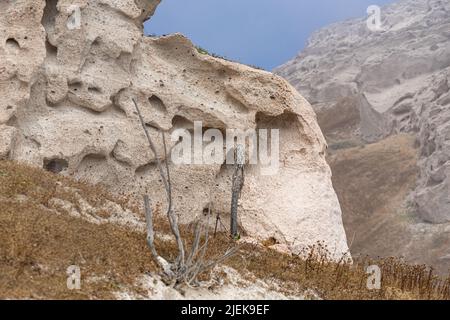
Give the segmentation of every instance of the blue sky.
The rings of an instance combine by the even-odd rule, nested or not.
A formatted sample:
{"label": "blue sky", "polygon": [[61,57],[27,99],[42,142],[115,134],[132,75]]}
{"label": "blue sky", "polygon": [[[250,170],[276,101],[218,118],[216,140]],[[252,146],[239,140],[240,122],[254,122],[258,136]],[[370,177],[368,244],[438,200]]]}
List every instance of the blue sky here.
{"label": "blue sky", "polygon": [[372,4],[383,5],[393,0],[163,0],[154,16],[146,23],[145,30],[146,34],[155,34],[159,35],[180,32],[187,36],[196,44],[212,52],[243,63],[259,66],[265,69],[270,70],[294,57],[304,46],[310,34],[319,28],[334,22],[350,18],[365,16],[367,7]]}

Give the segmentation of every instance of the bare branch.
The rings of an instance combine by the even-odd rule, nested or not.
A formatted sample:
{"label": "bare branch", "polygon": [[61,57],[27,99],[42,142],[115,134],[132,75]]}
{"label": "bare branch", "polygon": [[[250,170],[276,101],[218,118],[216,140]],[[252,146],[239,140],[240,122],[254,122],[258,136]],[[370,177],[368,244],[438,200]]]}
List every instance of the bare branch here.
{"label": "bare branch", "polygon": [[132,100],[134,104],[140,120],[142,126],[149,144],[150,148],[154,154],[156,159],[161,178],[163,182],[166,192],[168,204],[167,214],[172,233],[174,234],[177,244],[179,252],[178,261],[178,268],[184,268],[185,258],[185,254],[184,247],[181,236],[179,231],[177,218],[172,208],[172,199],[171,188],[170,175],[167,156],[167,151],[164,134],[161,129],[160,131],[162,135],[164,147],[164,155],[166,163],[165,167],[166,167],[167,172],[165,173],[159,157],[155,146],[149,134],[143,118],[137,103],[134,98]]}
{"label": "bare branch", "polygon": [[161,130],[163,143],[164,151],[164,156],[166,160],[165,163],[166,172],[167,176],[167,180],[168,200],[169,201],[168,208],[168,212],[172,211],[172,187],[170,175],[170,171],[167,159],[168,152],[167,154],[167,148],[165,139],[165,135],[164,131]]}
{"label": "bare branch", "polygon": [[213,268],[219,264],[226,260],[235,254],[239,249],[240,248],[236,246],[236,247],[229,248],[222,256],[215,260],[203,266],[202,265],[198,272],[199,273],[200,273],[209,269]]}
{"label": "bare branch", "polygon": [[171,264],[169,263],[163,258],[158,254],[156,248],[154,244],[154,235],[153,220],[152,211],[149,199],[146,194],[144,197],[144,203],[146,219],[147,233],[147,243],[151,250],[151,252],[154,258],[163,270],[165,274],[169,277],[173,277],[174,275],[171,269]]}
{"label": "bare branch", "polygon": [[198,251],[199,243],[200,245],[201,231],[202,227],[200,223],[200,221],[197,221],[195,228],[194,235],[194,241],[192,246],[191,251],[187,259],[187,260],[186,264],[189,265],[191,264]]}
{"label": "bare branch", "polygon": [[[151,138],[146,125],[139,108],[134,98],[132,100],[134,104],[142,126],[151,150],[153,153],[156,159],[158,169],[159,169],[162,180],[165,187],[168,201],[171,203],[170,194],[170,190],[168,181],[163,169],[160,158],[159,157],[155,146]],[[169,209],[171,209],[170,206]]]}

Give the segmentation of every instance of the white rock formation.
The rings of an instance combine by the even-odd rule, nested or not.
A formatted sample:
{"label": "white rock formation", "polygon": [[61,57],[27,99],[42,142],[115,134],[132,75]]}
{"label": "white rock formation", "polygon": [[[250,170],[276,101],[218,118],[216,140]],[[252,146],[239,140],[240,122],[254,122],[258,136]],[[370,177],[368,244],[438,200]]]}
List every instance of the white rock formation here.
{"label": "white rock formation", "polygon": [[[192,129],[194,121],[202,121],[204,128],[230,129],[280,128],[280,168],[278,174],[271,176],[261,175],[259,166],[246,165],[245,183],[240,202],[241,227],[251,236],[262,239],[273,237],[294,251],[323,240],[336,258],[348,250],[338,201],[331,184],[329,168],[324,159],[326,144],[311,106],[288,83],[273,74],[199,53],[189,40],[179,34],[158,38],[143,37],[142,22],[153,14],[160,0],[19,0],[0,3],[0,138],[0,156],[29,163],[94,183],[103,183],[116,192],[134,193],[137,197],[147,192],[156,206],[165,199],[155,162],[155,155],[149,150],[131,99],[135,98],[141,107],[144,119],[161,157],[163,148],[157,127],[165,132],[169,152],[176,143],[169,139],[170,133],[179,128]],[[175,165],[170,158],[161,160],[167,161],[171,170],[175,208],[182,221],[187,222],[200,215],[211,201],[215,212],[222,212],[225,219],[230,209],[232,167],[225,165]]]}
{"label": "white rock formation", "polygon": [[318,31],[312,36],[306,49],[295,58],[274,71],[290,81],[311,103],[314,109],[327,120],[326,134],[332,136],[334,129],[351,131],[351,135],[360,136],[367,141],[375,141],[393,133],[408,132],[417,134],[421,157],[420,163],[421,175],[413,197],[419,213],[423,220],[436,223],[450,222],[450,56],[450,2],[437,0],[402,0],[381,9],[381,31],[372,31],[367,27],[366,18],[349,20],[331,25]]}

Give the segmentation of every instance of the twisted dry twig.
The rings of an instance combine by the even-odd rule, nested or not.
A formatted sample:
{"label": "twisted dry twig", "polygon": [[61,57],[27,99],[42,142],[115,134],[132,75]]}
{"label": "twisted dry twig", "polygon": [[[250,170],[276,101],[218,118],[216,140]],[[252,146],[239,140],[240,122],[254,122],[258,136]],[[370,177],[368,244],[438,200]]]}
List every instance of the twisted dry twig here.
{"label": "twisted dry twig", "polygon": [[[153,257],[163,271],[164,275],[173,282],[175,286],[183,283],[189,285],[196,283],[199,274],[215,266],[231,256],[238,251],[236,247],[228,249],[223,255],[214,261],[205,262],[206,253],[208,244],[209,232],[209,220],[211,213],[211,193],[208,210],[208,214],[206,226],[201,224],[199,220],[195,226],[194,239],[189,255],[185,259],[185,249],[181,235],[179,230],[177,217],[173,209],[172,194],[172,190],[165,138],[163,130],[161,130],[164,148],[165,170],[157,153],[156,148],[149,134],[144,120],[135,99],[132,99],[151,150],[155,156],[160,175],[165,188],[168,203],[167,214],[171,229],[176,241],[178,248],[178,256],[175,263],[169,262],[158,254],[154,242],[154,237],[153,214],[148,196],[144,195],[144,206],[146,218],[147,236],[147,243],[150,248]],[[204,243],[200,246],[202,235],[204,238]]]}

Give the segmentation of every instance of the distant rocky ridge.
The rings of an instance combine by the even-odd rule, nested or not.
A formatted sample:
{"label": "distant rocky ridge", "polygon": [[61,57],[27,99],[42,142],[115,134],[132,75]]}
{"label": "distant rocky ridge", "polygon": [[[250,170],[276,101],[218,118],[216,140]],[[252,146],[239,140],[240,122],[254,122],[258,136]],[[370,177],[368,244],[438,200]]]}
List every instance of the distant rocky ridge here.
{"label": "distant rocky ridge", "polygon": [[421,219],[433,223],[450,222],[450,2],[437,0],[402,0],[381,8],[382,30],[373,32],[367,27],[366,18],[354,19],[334,24],[315,32],[310,39],[306,49],[293,59],[275,70],[297,88],[310,102],[318,115],[320,124],[329,142],[360,139],[364,142],[375,142],[395,133],[410,133],[415,135],[420,155],[418,162],[420,173],[416,188],[412,194],[412,201]]}

